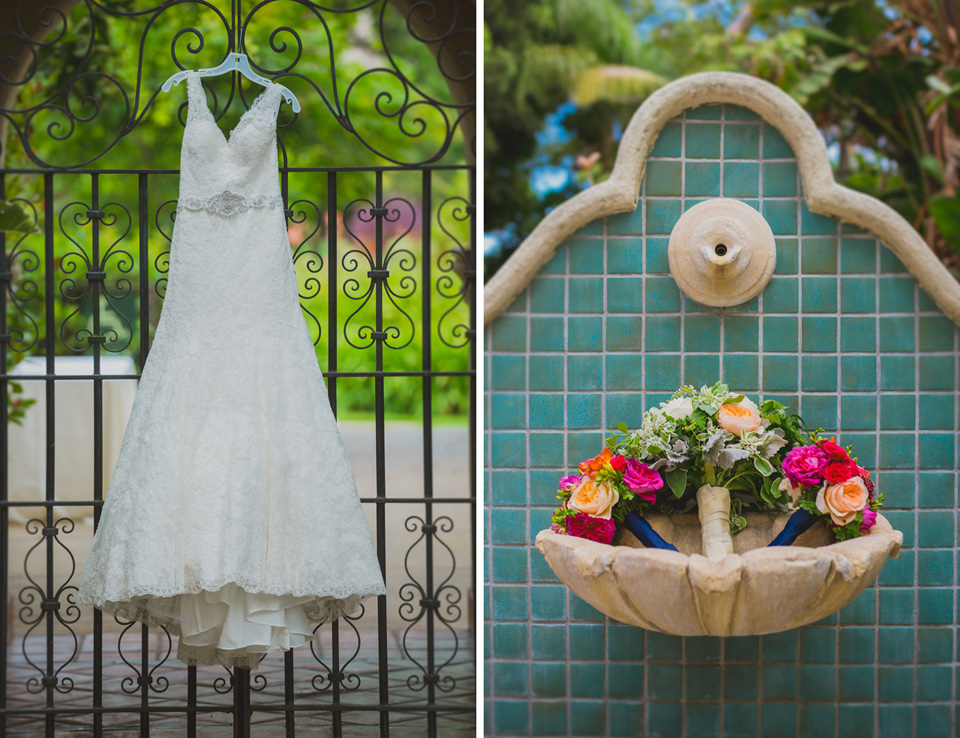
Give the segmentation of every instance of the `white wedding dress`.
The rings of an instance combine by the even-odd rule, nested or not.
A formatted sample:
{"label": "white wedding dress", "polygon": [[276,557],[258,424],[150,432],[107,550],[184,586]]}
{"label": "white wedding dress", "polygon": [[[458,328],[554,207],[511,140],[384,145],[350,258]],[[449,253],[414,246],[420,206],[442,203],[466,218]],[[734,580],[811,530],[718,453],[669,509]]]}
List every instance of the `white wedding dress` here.
{"label": "white wedding dress", "polygon": [[276,119],[281,97],[277,84],[268,85],[226,139],[216,124],[197,74],[188,75],[188,115],[183,135],[180,192],[171,248],[169,279],[163,310],[76,600],[119,616],[165,627],[180,636],[177,656],[186,662],[255,668],[265,652],[291,649],[310,640],[315,624],[355,612],[363,599],[387,591],[300,305],[278,181]]}

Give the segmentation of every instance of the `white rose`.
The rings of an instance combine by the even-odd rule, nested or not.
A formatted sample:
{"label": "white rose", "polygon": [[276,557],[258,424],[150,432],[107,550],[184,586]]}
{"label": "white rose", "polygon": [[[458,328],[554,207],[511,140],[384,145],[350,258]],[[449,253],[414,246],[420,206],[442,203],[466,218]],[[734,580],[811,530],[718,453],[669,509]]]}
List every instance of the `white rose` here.
{"label": "white rose", "polygon": [[691,399],[687,396],[683,396],[672,400],[663,406],[663,412],[678,420],[683,420],[690,416],[693,412],[693,407]]}
{"label": "white rose", "polygon": [[[747,397],[743,397],[745,398],[738,403],[742,407],[748,408],[754,414],[759,416],[759,410],[757,405]],[[730,397],[736,397],[743,393],[731,393]]]}

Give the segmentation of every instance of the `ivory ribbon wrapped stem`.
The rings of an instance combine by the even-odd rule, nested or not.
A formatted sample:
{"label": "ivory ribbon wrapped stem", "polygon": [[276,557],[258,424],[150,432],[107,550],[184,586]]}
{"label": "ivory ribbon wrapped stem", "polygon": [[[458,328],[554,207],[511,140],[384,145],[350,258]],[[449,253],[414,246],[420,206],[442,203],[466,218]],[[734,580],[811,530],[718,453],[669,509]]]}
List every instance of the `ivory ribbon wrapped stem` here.
{"label": "ivory ribbon wrapped stem", "polygon": [[729,490],[723,487],[707,485],[700,487],[697,493],[697,498],[702,539],[702,554],[712,561],[719,561],[734,552],[729,520],[731,503]]}

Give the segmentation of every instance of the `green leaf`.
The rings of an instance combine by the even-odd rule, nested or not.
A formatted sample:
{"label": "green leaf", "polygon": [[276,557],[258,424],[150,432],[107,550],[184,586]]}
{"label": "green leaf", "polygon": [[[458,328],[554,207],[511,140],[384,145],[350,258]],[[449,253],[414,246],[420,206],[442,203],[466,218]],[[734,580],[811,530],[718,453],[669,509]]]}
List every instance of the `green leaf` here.
{"label": "green leaf", "polygon": [[616,427],[620,432],[625,433],[629,433],[629,428],[626,423],[622,422],[619,422]]}
{"label": "green leaf", "polygon": [[755,468],[765,477],[770,477],[774,470],[769,461],[758,456],[754,456],[753,461]]}
{"label": "green leaf", "polygon": [[33,218],[21,204],[4,201],[0,201],[0,231],[28,234],[39,234],[40,231]]}
{"label": "green leaf", "polygon": [[945,239],[954,250],[960,251],[960,198],[943,194],[932,197],[929,204],[930,212],[936,222],[938,228]]}
{"label": "green leaf", "polygon": [[745,395],[742,394],[735,397],[731,397],[724,400],[722,404],[724,405],[729,404],[738,404],[745,399]]}
{"label": "green leaf", "polygon": [[683,494],[686,486],[687,474],[686,470],[680,469],[676,469],[665,473],[665,480],[676,498],[680,498]]}

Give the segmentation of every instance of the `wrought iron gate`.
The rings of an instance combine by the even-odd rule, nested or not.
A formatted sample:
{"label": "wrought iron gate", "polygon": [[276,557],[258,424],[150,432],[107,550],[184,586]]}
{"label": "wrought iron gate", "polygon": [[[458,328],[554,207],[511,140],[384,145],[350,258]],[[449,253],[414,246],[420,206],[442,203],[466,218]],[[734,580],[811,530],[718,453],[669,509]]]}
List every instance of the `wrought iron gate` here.
{"label": "wrought iron gate", "polygon": [[[7,27],[0,26],[0,118],[10,129],[6,168],[0,167],[0,200],[20,201],[39,225],[36,235],[0,235],[0,389],[15,400],[0,403],[0,630],[0,735],[54,735],[64,730],[202,735],[206,725],[232,726],[236,735],[314,735],[320,727],[336,736],[473,734],[475,709],[471,603],[465,591],[474,580],[475,456],[475,173],[473,159],[475,4],[456,0],[355,0],[326,6],[304,0],[221,0],[169,0],[139,9],[136,0],[15,0]],[[138,372],[112,373],[103,367],[113,355],[130,355],[142,368],[164,296],[178,169],[169,167],[111,168],[110,154],[139,128],[161,125],[159,85],[174,69],[213,66],[231,51],[247,52],[256,71],[296,87],[305,111],[298,117],[282,110],[278,133],[282,188],[305,315],[324,367],[332,408],[353,383],[372,382],[374,494],[360,495],[365,509],[374,510],[376,544],[382,571],[394,564],[387,551],[402,551],[403,571],[387,577],[388,593],[355,617],[320,627],[310,647],[268,658],[257,672],[186,666],[172,658],[174,640],[167,631],[121,620],[73,604],[80,571],[74,542],[85,508],[98,522],[110,467],[105,462],[105,393],[114,381],[139,378]],[[81,500],[59,494],[68,477],[57,466],[57,391],[71,383],[92,384],[92,477]],[[43,499],[11,498],[9,419],[26,381],[36,381],[43,404]],[[387,438],[391,390],[402,381],[420,393],[422,494],[389,494]],[[311,109],[336,121],[344,142],[363,145],[372,163],[361,166],[293,166],[287,142]],[[442,393],[464,397],[467,428],[462,494],[435,490],[435,408]],[[392,47],[398,30],[431,51],[436,79],[453,89],[449,100],[411,79]],[[346,27],[366,37],[384,63],[364,69],[344,87],[336,63],[346,50],[336,46]],[[107,72],[99,55],[111,23],[135,24],[140,46],[117,52],[135,57],[136,70]],[[249,106],[248,89],[234,75],[210,86],[216,119]],[[324,31],[326,47],[306,48],[299,29],[285,22],[292,14]],[[62,354],[91,357],[92,374],[64,371],[56,359]],[[378,137],[386,120],[410,142],[397,151]],[[167,146],[179,150],[182,94],[167,130]],[[171,38],[168,57],[159,58],[149,37],[163,27]],[[38,69],[60,64],[49,94],[38,85]],[[458,565],[455,540],[469,540],[470,566]],[[324,81],[297,71],[323,57]],[[86,126],[104,119],[105,139],[83,138]],[[25,94],[4,108],[3,84]],[[17,371],[12,362],[33,355]],[[183,25],[185,15],[203,22]]]}

